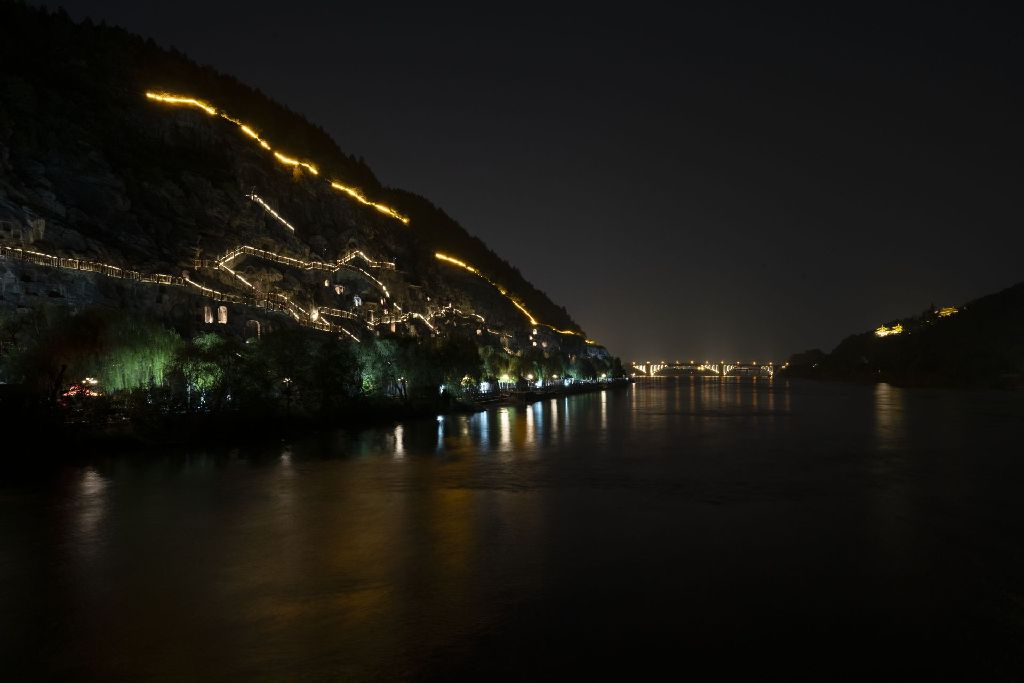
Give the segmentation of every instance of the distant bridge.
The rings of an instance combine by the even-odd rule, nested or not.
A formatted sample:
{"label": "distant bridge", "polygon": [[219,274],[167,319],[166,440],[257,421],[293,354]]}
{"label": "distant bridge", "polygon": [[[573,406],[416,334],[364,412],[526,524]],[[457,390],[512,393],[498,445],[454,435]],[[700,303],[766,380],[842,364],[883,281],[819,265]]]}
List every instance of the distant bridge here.
{"label": "distant bridge", "polygon": [[748,377],[773,377],[777,366],[771,361],[763,362],[753,361],[749,362],[737,361],[733,362],[725,361],[669,361],[663,360],[659,362],[649,361],[645,362],[633,361],[631,368],[634,375],[640,377],[658,378],[688,376],[721,377],[729,376]]}

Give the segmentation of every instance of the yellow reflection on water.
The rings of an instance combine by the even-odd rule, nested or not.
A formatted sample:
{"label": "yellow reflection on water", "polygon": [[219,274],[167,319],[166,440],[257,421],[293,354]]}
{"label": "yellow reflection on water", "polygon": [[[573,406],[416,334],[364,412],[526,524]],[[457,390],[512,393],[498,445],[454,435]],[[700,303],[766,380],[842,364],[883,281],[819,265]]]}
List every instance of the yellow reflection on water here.
{"label": "yellow reflection on water", "polygon": [[87,550],[91,553],[96,550],[101,524],[106,514],[107,502],[107,481],[92,467],[88,467],[83,472],[78,482],[76,494],[76,514],[75,519],[77,536],[82,548]]}
{"label": "yellow reflection on water", "polygon": [[607,390],[602,390],[600,393],[600,422],[602,431],[607,429]]}
{"label": "yellow reflection on water", "polygon": [[510,425],[509,410],[506,406],[498,410],[499,432],[499,446],[502,451],[506,451],[510,449],[511,442],[510,433]]}
{"label": "yellow reflection on water", "polygon": [[560,427],[558,402],[557,399],[551,399],[550,404],[550,421],[548,431],[548,437],[551,442],[554,443],[558,441]]}
{"label": "yellow reflection on water", "polygon": [[404,426],[400,423],[395,426],[393,434],[394,444],[393,452],[396,459],[401,459],[405,456],[404,433]]}
{"label": "yellow reflection on water", "polygon": [[475,492],[466,488],[446,488],[435,491],[432,496],[432,505],[430,511],[430,532],[435,550],[435,568],[453,578],[464,576],[469,573],[474,537],[474,517],[472,507]]}
{"label": "yellow reflection on water", "polygon": [[874,389],[873,403],[874,411],[874,431],[876,440],[880,448],[887,449],[896,448],[902,444],[906,436],[905,413],[905,395],[903,389],[884,383],[877,383]]}

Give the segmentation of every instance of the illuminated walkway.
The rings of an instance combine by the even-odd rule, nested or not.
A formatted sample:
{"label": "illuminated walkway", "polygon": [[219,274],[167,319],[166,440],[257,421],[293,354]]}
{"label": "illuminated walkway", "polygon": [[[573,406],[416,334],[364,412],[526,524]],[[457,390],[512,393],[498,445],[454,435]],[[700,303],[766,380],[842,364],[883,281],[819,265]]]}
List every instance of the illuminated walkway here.
{"label": "illuminated walkway", "polygon": [[[329,321],[325,317],[341,318],[362,324],[370,331],[382,325],[402,323],[417,319],[424,323],[431,332],[437,331],[431,321],[437,318],[454,315],[483,324],[486,320],[478,314],[463,312],[450,304],[426,313],[408,312],[397,315],[384,315],[368,323],[352,312],[332,307],[319,307],[303,308],[286,295],[275,292],[258,292],[254,286],[228,267],[223,268],[251,290],[243,294],[227,292],[203,284],[187,276],[175,276],[159,273],[151,274],[85,259],[58,256],[28,249],[0,246],[0,259],[32,263],[37,266],[97,274],[107,277],[149,284],[176,286],[192,290],[217,302],[230,303],[290,315],[298,324],[320,331],[343,334],[358,342],[359,338],[343,326]],[[353,251],[337,262],[347,262],[357,257],[384,269],[394,265],[387,262],[374,261],[360,251]],[[266,254],[279,257],[272,260],[292,265],[292,261],[329,266],[320,262],[305,262],[256,249],[261,255]],[[252,248],[239,248],[227,253],[221,260],[232,260]],[[499,336],[503,333],[481,326],[480,331]]]}
{"label": "illuminated walkway", "polygon": [[[147,99],[165,104],[195,108],[213,117],[218,117],[236,125],[240,131],[273,156],[281,164],[319,176],[320,172],[317,166],[311,162],[291,157],[276,150],[252,127],[221,110],[211,103],[189,96],[171,93],[150,91],[145,93]],[[258,257],[299,268],[335,272],[348,263],[341,261],[331,264],[315,261],[304,261],[248,246],[243,246],[218,259],[218,266],[240,281],[251,287],[253,286],[230,267],[229,262],[244,254]],[[523,314],[531,325],[544,327],[560,335],[583,337],[583,333],[573,330],[562,330],[538,321],[519,299],[508,292],[506,288],[493,281],[478,269],[456,258],[437,252],[437,259],[462,268],[488,282]],[[409,225],[409,219],[386,205],[370,200],[358,189],[333,180],[328,182],[332,189],[342,192],[358,202]],[[264,200],[253,192],[247,197],[257,203],[284,227],[294,233],[296,229]],[[386,297],[390,298],[387,288],[378,280],[361,268],[350,266],[374,282]],[[597,344],[593,340],[585,339],[586,344]],[[427,322],[426,317],[419,315],[423,321]],[[405,314],[405,320],[412,314]]]}
{"label": "illuminated walkway", "polygon": [[201,284],[188,277],[180,277],[163,274],[144,274],[140,272],[86,259],[62,257],[26,249],[0,246],[0,259],[27,262],[44,267],[93,273],[108,277],[150,284],[177,286],[192,289],[216,301],[241,305],[272,311],[288,313],[301,325],[322,331],[344,334],[358,342],[358,338],[345,328],[321,319],[300,307],[282,295],[275,295],[273,299],[253,294],[240,294],[225,292]]}
{"label": "illuminated walkway", "polygon": [[[385,313],[377,319],[371,311],[368,322],[356,314],[339,308],[311,306],[307,309],[296,303],[287,294],[261,290],[232,267],[243,257],[252,257],[298,269],[333,274],[345,270],[362,276],[382,293],[385,301],[392,297],[386,285],[366,269],[395,270],[395,263],[372,259],[360,250],[352,250],[333,262],[302,259],[248,245],[239,245],[215,260],[194,260],[195,270],[213,269],[224,273],[245,288],[245,293],[225,292],[197,281],[187,274],[180,276],[158,273],[147,274],[139,271],[85,259],[52,255],[29,249],[0,246],[0,258],[31,263],[38,266],[98,274],[107,277],[144,283],[183,287],[214,300],[286,314],[302,325],[317,330],[344,334],[358,342],[356,334],[326,318],[335,318],[364,324],[371,331],[382,325],[391,325],[419,320],[432,332],[437,331],[432,321],[440,317],[455,316],[473,324],[478,334],[502,335],[506,333],[488,328],[483,317],[475,313],[466,313],[449,304],[438,309],[428,309],[426,313],[417,312]],[[168,93],[146,92],[146,99],[164,104],[189,107],[230,122],[283,165],[317,176],[321,173],[314,163],[289,156],[275,149],[253,128],[207,102],[191,97]],[[521,312],[532,326],[541,326],[561,335],[583,337],[582,333],[571,330],[561,330],[538,321],[517,298],[476,268],[455,258],[437,252],[438,260],[460,267],[486,281]],[[370,200],[360,190],[335,181],[328,181],[332,189],[342,192],[358,202],[406,224],[410,220],[388,206]],[[257,204],[278,223],[293,234],[297,229],[260,196],[253,192],[247,198]],[[367,267],[356,265],[357,260]],[[586,344],[596,344],[588,339]]]}
{"label": "illuminated walkway", "polygon": [[[341,270],[346,270],[360,274],[371,282],[383,293],[385,297],[390,298],[390,294],[385,284],[362,268],[350,264],[358,258],[377,268],[394,268],[393,263],[374,261],[358,250],[350,252],[338,260],[330,263],[312,260],[308,261],[247,245],[240,245],[214,261],[216,266],[225,270],[236,277],[240,277],[231,268],[229,264],[242,256],[251,256],[303,270],[312,270],[333,274]],[[206,267],[204,262],[200,267]]]}

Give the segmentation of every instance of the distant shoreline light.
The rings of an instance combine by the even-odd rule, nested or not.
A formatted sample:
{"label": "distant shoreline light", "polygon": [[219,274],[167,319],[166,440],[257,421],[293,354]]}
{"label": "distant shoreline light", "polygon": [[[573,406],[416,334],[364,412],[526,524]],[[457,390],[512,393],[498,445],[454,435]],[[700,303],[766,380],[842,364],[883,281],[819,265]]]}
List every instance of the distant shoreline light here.
{"label": "distant shoreline light", "polygon": [[[316,177],[321,173],[315,164],[291,157],[276,150],[250,126],[220,110],[210,103],[194,98],[170,93],[146,91],[146,99],[167,104],[193,107],[203,110],[207,115],[220,117],[234,124],[248,137],[254,140],[264,149],[272,153],[275,159],[280,163],[287,166],[304,169]],[[356,201],[397,220],[406,225],[410,225],[410,219],[388,206],[370,200],[357,188],[344,185],[337,181],[330,181],[330,188],[343,192]]]}

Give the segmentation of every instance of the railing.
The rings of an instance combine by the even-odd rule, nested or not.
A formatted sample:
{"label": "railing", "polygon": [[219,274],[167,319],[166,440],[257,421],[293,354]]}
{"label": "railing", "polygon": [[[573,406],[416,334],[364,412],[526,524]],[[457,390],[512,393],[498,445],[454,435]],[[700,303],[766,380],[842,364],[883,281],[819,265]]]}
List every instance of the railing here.
{"label": "railing", "polygon": [[85,272],[94,272],[105,276],[142,282],[183,286],[186,279],[165,274],[143,274],[138,271],[126,269],[109,264],[82,259],[58,256],[21,248],[0,246],[0,258],[23,261],[42,266]]}
{"label": "railing", "polygon": [[[184,276],[179,277],[161,273],[147,274],[113,265],[84,259],[58,256],[21,248],[0,245],[0,259],[17,260],[42,266],[82,272],[93,272],[104,276],[145,283],[185,287],[193,289],[217,301],[258,308],[269,311],[289,313],[300,324],[318,330],[345,334],[359,342],[357,337],[342,326],[323,319],[321,315],[359,320],[357,315],[341,309],[326,307],[317,309],[315,315],[294,303],[288,296],[273,292],[260,293],[254,286],[232,270],[226,263],[244,254],[256,256],[280,263],[310,269],[324,268],[334,271],[343,268],[356,270],[378,284],[388,294],[383,284],[363,269],[346,264],[357,256],[378,268],[393,268],[394,264],[373,261],[360,251],[352,251],[333,265],[317,261],[304,261],[247,245],[240,246],[216,260],[193,259],[195,269],[215,269],[224,271],[238,279],[252,290],[251,294],[228,293],[202,284]],[[449,304],[440,309],[423,314],[414,312],[381,317],[376,324],[398,323],[418,318],[433,331],[431,319],[450,314],[484,323],[483,317],[473,313],[465,313]],[[491,335],[499,332],[484,327]]]}
{"label": "railing", "polygon": [[276,301],[261,296],[230,293],[208,287],[186,277],[178,277],[165,274],[146,274],[112,265],[78,258],[68,258],[20,248],[0,246],[0,259],[15,260],[42,266],[82,272],[93,272],[104,276],[151,284],[160,284],[187,287],[194,289],[217,301],[253,307],[269,311],[290,313],[300,324],[322,331],[343,333],[359,342],[357,337],[345,328],[321,319],[313,319],[302,309],[280,294],[282,300]]}
{"label": "railing", "polygon": [[244,255],[253,256],[299,269],[333,273],[343,269],[360,273],[377,286],[386,297],[390,297],[387,287],[378,279],[360,267],[348,263],[358,256],[374,267],[394,270],[394,264],[386,262],[379,262],[371,260],[362,252],[358,250],[350,252],[334,263],[329,263],[312,260],[307,261],[247,245],[240,245],[225,254],[215,261],[201,260],[195,260],[196,267],[227,267],[227,264]]}

